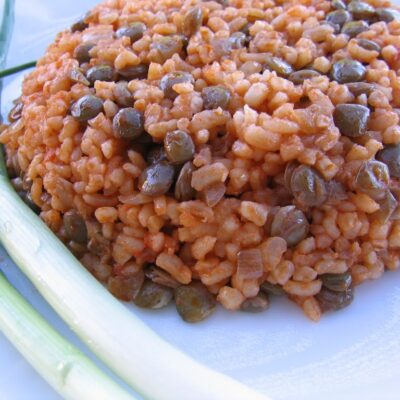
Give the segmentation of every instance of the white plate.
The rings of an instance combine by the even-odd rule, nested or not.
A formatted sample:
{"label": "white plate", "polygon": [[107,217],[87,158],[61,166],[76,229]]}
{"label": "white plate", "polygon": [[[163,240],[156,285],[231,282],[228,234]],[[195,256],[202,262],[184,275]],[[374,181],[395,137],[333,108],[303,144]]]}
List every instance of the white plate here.
{"label": "white plate", "polygon": [[[367,283],[358,288],[352,306],[340,312],[325,316],[319,324],[310,323],[293,304],[283,299],[273,299],[270,309],[264,314],[253,315],[240,313],[230,313],[219,309],[212,317],[200,324],[189,325],[182,322],[171,305],[170,309],[153,312],[130,308],[152,327],[160,336],[202,362],[239,380],[269,395],[275,400],[327,400],[332,399],[399,400],[400,360],[400,273],[387,272],[381,280]],[[41,55],[56,33],[95,4],[95,0],[73,0],[68,1],[38,0],[32,1],[16,0],[16,21],[8,61],[9,66],[32,60]],[[0,334],[0,399],[15,400],[53,400],[59,398]],[[86,351],[85,347],[50,308],[0,248],[0,268],[24,296],[65,336]],[[3,112],[9,107],[10,101],[18,95],[21,76],[13,80],[8,79],[3,93]]]}

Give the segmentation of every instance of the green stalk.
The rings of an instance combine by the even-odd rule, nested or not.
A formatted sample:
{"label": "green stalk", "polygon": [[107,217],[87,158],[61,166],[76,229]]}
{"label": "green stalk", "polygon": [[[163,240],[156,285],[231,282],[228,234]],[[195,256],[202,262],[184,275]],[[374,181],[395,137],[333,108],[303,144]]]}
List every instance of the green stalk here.
{"label": "green stalk", "polygon": [[203,366],[162,339],[142,321],[119,302],[99,283],[89,274],[50,230],[20,199],[9,183],[3,160],[0,164],[0,239],[7,252],[47,301],[99,358],[110,368],[147,399],[162,400],[244,400],[266,400],[264,396],[229,377]]}
{"label": "green stalk", "polygon": [[9,45],[11,40],[11,36],[13,28],[14,14],[14,0],[3,0],[2,18],[0,22],[0,68],[4,65],[6,58]]}
{"label": "green stalk", "polygon": [[87,399],[99,399],[106,400],[113,399],[134,400],[135,398],[122,389],[90,360],[55,331],[25,300],[9,283],[1,272],[0,274],[0,329],[10,341],[36,370],[63,398],[80,400]]}
{"label": "green stalk", "polygon": [[[0,4],[2,3],[3,8],[0,13],[1,17],[0,26],[0,68],[4,68],[3,67],[5,63],[10,42],[13,28],[14,14],[14,0],[0,0]],[[0,80],[0,104],[1,102],[2,80]],[[2,117],[0,113],[0,124],[2,121]]]}
{"label": "green stalk", "polygon": [[[96,399],[107,400],[112,399],[135,400],[135,398],[117,384],[107,375],[103,372],[88,358],[53,329],[25,300],[8,282],[0,271],[0,330],[35,369],[63,398],[77,400],[89,400]],[[14,13],[14,0],[3,0],[2,18],[0,24],[0,68],[4,65],[11,38]],[[12,68],[0,71],[0,78],[10,75],[36,65],[35,61]],[[3,169],[1,179],[3,179],[5,170],[2,158],[2,146],[0,146],[0,164]],[[0,93],[2,83],[0,80]]]}
{"label": "green stalk", "polygon": [[[0,22],[0,69],[4,66],[10,43],[12,34],[14,17],[14,0],[0,0],[0,6],[3,1],[2,18]],[[2,78],[16,73],[29,68],[36,66],[36,61],[32,61],[20,65],[2,70],[0,70],[0,78]]]}
{"label": "green stalk", "polygon": [[32,61],[17,66],[6,69],[0,71],[0,78],[2,78],[11,75],[29,68],[37,66],[36,65],[36,61]]}

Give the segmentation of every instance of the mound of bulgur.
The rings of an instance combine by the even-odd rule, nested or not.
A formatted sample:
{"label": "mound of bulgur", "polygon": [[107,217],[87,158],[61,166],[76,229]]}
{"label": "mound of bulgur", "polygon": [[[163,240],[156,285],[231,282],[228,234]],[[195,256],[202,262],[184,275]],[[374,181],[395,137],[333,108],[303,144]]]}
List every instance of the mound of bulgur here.
{"label": "mound of bulgur", "polygon": [[220,0],[216,1],[140,0],[107,0],[59,36],[24,81],[21,95],[9,116],[10,124],[0,135],[0,142],[6,145],[7,164],[15,187],[26,201],[93,274],[118,298],[149,308],[163,308],[174,296],[178,312],[187,321],[200,321],[213,311],[216,300],[229,310],[261,311],[267,309],[270,295],[286,294],[314,321],[319,320],[323,311],[340,309],[352,303],[354,286],[398,267],[400,254],[400,215],[397,201],[400,191],[400,13],[386,0],[345,1],[297,0]]}

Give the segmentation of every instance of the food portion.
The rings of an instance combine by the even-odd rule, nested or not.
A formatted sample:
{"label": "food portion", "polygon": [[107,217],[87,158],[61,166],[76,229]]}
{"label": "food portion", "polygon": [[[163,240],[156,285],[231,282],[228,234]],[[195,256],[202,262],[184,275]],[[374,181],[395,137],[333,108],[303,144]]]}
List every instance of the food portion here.
{"label": "food portion", "polygon": [[35,69],[24,81],[22,92],[9,116],[10,125],[1,130],[0,142],[5,144],[8,169],[15,189],[95,277],[106,284],[115,297],[152,310],[164,307],[174,300],[179,315],[187,322],[197,322],[211,315],[218,301],[227,309],[255,312],[266,311],[273,296],[285,295],[301,307],[308,317],[316,322],[324,311],[343,309],[353,301],[355,285],[381,276],[385,269],[397,270],[400,257],[400,213],[398,208],[400,167],[400,12],[385,1],[271,1],[124,1],[103,2],[68,30],[59,34]]}

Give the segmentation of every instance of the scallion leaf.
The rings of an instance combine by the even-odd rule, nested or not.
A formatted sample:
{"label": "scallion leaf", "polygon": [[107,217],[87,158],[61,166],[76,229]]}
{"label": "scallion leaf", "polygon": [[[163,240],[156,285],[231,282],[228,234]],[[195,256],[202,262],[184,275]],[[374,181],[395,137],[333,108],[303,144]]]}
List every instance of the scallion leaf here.
{"label": "scallion leaf", "polygon": [[134,400],[135,398],[119,386],[103,372],[79,350],[72,345],[54,330],[26,301],[9,283],[1,272],[0,274],[0,329],[10,341],[36,370],[63,398],[80,400],[85,399],[99,399],[106,400],[113,399]]}
{"label": "scallion leaf", "polygon": [[0,23],[0,67],[4,66],[5,62],[12,34],[14,18],[14,0],[4,0],[4,3],[2,13],[0,14],[2,17]]}
{"label": "scallion leaf", "polygon": [[32,61],[17,66],[6,69],[0,71],[0,78],[2,78],[16,73],[32,67],[36,66],[36,61]]}

